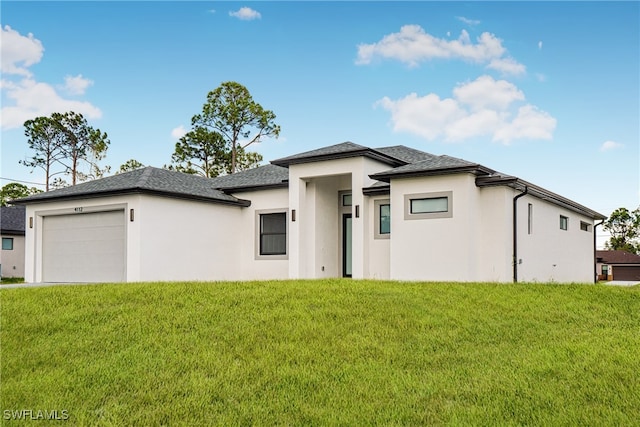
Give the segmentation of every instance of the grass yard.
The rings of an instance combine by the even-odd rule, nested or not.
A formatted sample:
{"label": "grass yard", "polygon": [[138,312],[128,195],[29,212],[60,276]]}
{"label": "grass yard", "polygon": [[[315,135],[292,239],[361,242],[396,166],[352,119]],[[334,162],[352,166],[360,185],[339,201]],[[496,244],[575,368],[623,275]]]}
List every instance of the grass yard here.
{"label": "grass yard", "polygon": [[277,425],[640,425],[640,286],[625,288],[591,285],[401,283],[368,281],[330,280],[235,283],[169,283],[69,286],[0,290],[1,362],[0,406],[3,424],[24,425],[24,421],[11,421],[15,411],[54,411],[67,421],[52,421],[46,425]]}
{"label": "grass yard", "polygon": [[25,279],[20,277],[14,278],[16,277],[10,278],[5,277],[0,280],[0,285],[9,284],[20,284],[26,282],[23,280]]}

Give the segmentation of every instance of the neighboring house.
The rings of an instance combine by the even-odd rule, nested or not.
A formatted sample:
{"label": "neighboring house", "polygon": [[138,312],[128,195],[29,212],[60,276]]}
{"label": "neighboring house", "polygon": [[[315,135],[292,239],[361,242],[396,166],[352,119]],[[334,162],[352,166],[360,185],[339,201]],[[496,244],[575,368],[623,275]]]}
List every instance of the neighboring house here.
{"label": "neighboring house", "polygon": [[10,206],[8,207],[0,207],[0,225],[2,241],[2,248],[0,258],[0,274],[2,278],[24,277],[25,267],[25,206]]}
{"label": "neighboring house", "polygon": [[516,177],[504,175],[484,166],[444,155],[438,156],[402,146],[373,149],[348,142],[272,161],[269,165],[218,178],[208,179],[150,167],[33,196],[18,201],[28,207],[26,278],[27,282],[225,280],[350,277],[402,280],[459,281],[529,281],[594,282],[594,221],[606,218],[593,210]]}
{"label": "neighboring house", "polygon": [[640,282],[640,256],[621,250],[598,250],[596,254],[598,280],[619,281],[636,281]]}

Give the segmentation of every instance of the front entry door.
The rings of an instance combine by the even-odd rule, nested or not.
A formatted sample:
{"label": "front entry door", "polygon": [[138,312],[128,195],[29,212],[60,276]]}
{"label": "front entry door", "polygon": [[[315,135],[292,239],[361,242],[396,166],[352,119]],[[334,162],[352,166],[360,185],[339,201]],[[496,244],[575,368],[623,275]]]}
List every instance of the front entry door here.
{"label": "front entry door", "polygon": [[342,242],[343,266],[343,277],[352,277],[352,214],[343,214],[342,224],[343,236]]}

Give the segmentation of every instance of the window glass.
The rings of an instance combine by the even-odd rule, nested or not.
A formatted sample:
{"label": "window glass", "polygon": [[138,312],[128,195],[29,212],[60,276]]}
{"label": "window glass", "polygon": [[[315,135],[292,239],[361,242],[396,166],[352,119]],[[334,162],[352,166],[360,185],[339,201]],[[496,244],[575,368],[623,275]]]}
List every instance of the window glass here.
{"label": "window glass", "polygon": [[2,250],[13,250],[13,238],[2,238]]}
{"label": "window glass", "polygon": [[560,219],[560,229],[565,230],[569,229],[568,228],[568,217],[562,216],[561,214]]}
{"label": "window glass", "polygon": [[411,214],[427,213],[442,212],[448,212],[448,197],[439,197],[437,198],[411,199],[410,206],[410,210]]}
{"label": "window glass", "polygon": [[390,204],[381,204],[380,207],[380,215],[379,234],[390,234]]}
{"label": "window glass", "polygon": [[282,255],[286,254],[286,213],[273,213],[269,214],[260,214],[260,255]]}
{"label": "window glass", "polygon": [[352,194],[343,194],[342,197],[342,205],[345,206],[351,206],[352,204]]}
{"label": "window glass", "polygon": [[580,226],[581,230],[584,231],[590,231],[590,224],[581,221]]}

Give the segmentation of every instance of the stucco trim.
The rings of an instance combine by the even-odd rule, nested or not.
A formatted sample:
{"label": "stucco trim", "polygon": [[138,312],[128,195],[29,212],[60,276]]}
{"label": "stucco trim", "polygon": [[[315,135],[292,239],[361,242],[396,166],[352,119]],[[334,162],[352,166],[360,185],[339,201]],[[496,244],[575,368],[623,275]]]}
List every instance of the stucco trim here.
{"label": "stucco trim", "polygon": [[380,233],[380,217],[381,219],[380,210],[380,206],[385,205],[390,205],[390,199],[380,199],[378,200],[374,200],[374,221],[373,225],[374,231],[374,239],[390,239],[390,233],[384,234]]}
{"label": "stucco trim", "polygon": [[[404,194],[404,220],[436,219],[441,218],[453,218],[453,191],[445,191],[443,192],[434,192],[424,193]],[[417,199],[434,198],[441,198],[446,196],[447,200],[447,212],[420,213],[416,214],[411,213],[411,200]]]}
{"label": "stucco trim", "polygon": [[[274,209],[255,210],[254,246],[254,260],[289,260],[290,247],[289,243],[290,235],[289,225],[290,219],[289,209],[285,208],[278,208]],[[260,255],[260,216],[263,214],[270,214],[272,213],[285,213],[286,235],[286,254],[282,255]]]}

